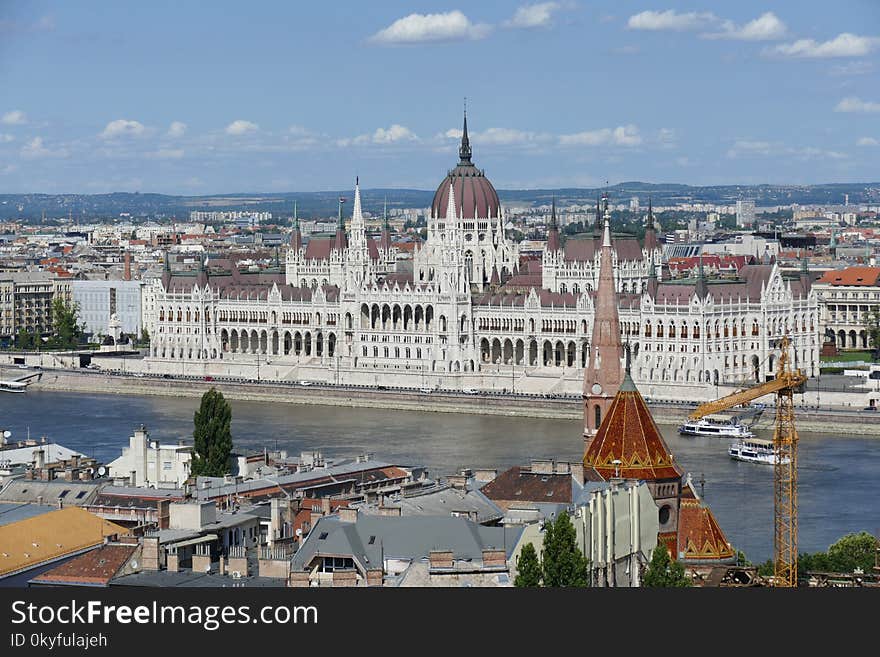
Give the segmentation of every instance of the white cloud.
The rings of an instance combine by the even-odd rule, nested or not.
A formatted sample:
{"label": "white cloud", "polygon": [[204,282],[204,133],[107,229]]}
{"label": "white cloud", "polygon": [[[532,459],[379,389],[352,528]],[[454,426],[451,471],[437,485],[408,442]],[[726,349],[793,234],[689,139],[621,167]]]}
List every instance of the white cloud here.
{"label": "white cloud", "polygon": [[559,145],[564,146],[593,146],[606,145],[635,146],[640,144],[642,140],[640,136],[638,126],[631,125],[619,126],[613,129],[607,128],[559,136]]}
{"label": "white cloud", "polygon": [[728,150],[727,157],[734,158],[743,154],[770,155],[774,149],[774,145],[769,142],[761,141],[740,140],[735,142],[732,148]]}
{"label": "white cloud", "polygon": [[547,135],[538,134],[533,132],[507,128],[497,128],[493,127],[481,132],[474,133],[473,140],[475,144],[514,145],[530,143],[547,139]]}
{"label": "white cloud", "polygon": [[338,139],[336,142],[339,147],[346,147],[352,145],[379,144],[391,144],[399,142],[407,142],[418,141],[418,136],[408,128],[398,124],[394,124],[387,128],[378,128],[371,134],[365,134],[352,138],[348,138]]}
{"label": "white cloud", "polygon": [[732,159],[744,156],[785,157],[794,157],[802,160],[821,159],[827,159],[840,160],[849,158],[846,154],[836,151],[831,151],[813,147],[791,147],[779,142],[775,142],[744,140],[739,140],[727,151],[727,157]]}
{"label": "white cloud", "polygon": [[250,121],[238,119],[229,124],[225,129],[226,134],[237,136],[257,131],[260,127],[258,125]]}
{"label": "white cloud", "polygon": [[461,11],[455,10],[446,13],[430,14],[411,14],[398,20],[370,37],[369,41],[376,44],[387,45],[412,44],[430,42],[444,42],[482,39],[492,30],[489,25],[472,23]]}
{"label": "white cloud", "polygon": [[767,53],[789,57],[806,58],[860,57],[868,54],[880,46],[880,38],[855,35],[850,33],[842,33],[833,39],[823,42],[818,42],[812,39],[801,39],[789,44],[780,44]]}
{"label": "white cloud", "polygon": [[0,120],[3,124],[12,125],[22,125],[28,122],[25,113],[20,110],[13,110],[4,114]]}
{"label": "white cloud", "polygon": [[179,121],[173,121],[170,125],[166,135],[172,138],[178,138],[183,137],[187,129],[187,124]]}
{"label": "white cloud", "polygon": [[560,4],[556,2],[544,2],[540,3],[519,7],[511,18],[503,23],[505,27],[514,28],[527,28],[546,27],[551,24],[553,13],[560,8]]}
{"label": "white cloud", "polygon": [[134,120],[118,119],[108,123],[100,136],[105,139],[113,139],[121,137],[140,136],[144,134],[146,128],[139,122]]}
{"label": "white cloud", "polygon": [[880,146],[880,140],[872,137],[862,137],[856,141],[857,146],[866,147]]}
{"label": "white cloud", "polygon": [[648,10],[632,16],[628,20],[627,25],[629,29],[659,31],[663,30],[680,31],[695,30],[704,28],[717,20],[714,14],[707,12],[691,12],[678,14],[675,10],[668,10],[660,12]]}
{"label": "white cloud", "polygon": [[184,155],[184,149],[160,149],[158,150],[147,154],[147,157],[154,159],[181,159]]}
{"label": "white cloud", "polygon": [[875,67],[873,63],[866,61],[853,61],[831,67],[829,74],[836,76],[850,76],[867,74],[873,72]]}
{"label": "white cloud", "polygon": [[35,137],[24,145],[21,150],[21,156],[30,159],[35,159],[53,157],[66,157],[69,153],[64,149],[52,150],[46,147],[41,137]]}
{"label": "white cloud", "polygon": [[0,133],[0,143],[8,143],[14,141],[15,137],[13,135]]}
{"label": "white cloud", "polygon": [[417,139],[417,136],[409,129],[398,124],[393,124],[388,129],[378,128],[374,133],[372,139],[373,143],[390,143],[407,140],[411,141]]}
{"label": "white cloud", "polygon": [[835,108],[834,112],[857,113],[875,113],[880,112],[880,103],[876,102],[864,101],[856,97],[847,97],[840,101]]}
{"label": "white cloud", "polygon": [[729,39],[752,41],[763,41],[783,38],[788,30],[785,25],[773,12],[766,12],[759,17],[741,26],[737,26],[733,21],[725,20],[720,27],[722,31],[703,35],[706,38]]}

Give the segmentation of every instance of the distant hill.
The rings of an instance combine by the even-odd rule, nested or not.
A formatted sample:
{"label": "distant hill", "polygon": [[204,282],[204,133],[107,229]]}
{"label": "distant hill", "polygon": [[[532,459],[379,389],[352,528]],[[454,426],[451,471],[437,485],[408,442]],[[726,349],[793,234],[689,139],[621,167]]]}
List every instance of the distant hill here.
{"label": "distant hill", "polygon": [[[241,193],[206,196],[179,196],[149,193],[121,192],[106,194],[0,194],[0,220],[21,219],[32,221],[42,218],[53,219],[71,216],[81,219],[110,218],[129,212],[135,218],[146,217],[188,219],[190,210],[232,210],[251,209],[285,216],[291,214],[295,199],[301,218],[335,216],[340,195],[348,200],[344,212],[350,216],[352,189],[337,191],[265,194],[261,193]],[[655,184],[640,182],[625,182],[607,188],[611,201],[622,202],[636,195],[644,206],[650,196],[658,206],[686,202],[701,202],[731,204],[742,198],[754,199],[758,206],[788,205],[792,203],[809,204],[842,204],[847,193],[851,204],[880,202],[880,183],[847,183],[798,186],[788,185],[760,185],[692,186],[677,184]],[[554,196],[559,204],[591,204],[606,188],[564,188],[558,189],[498,190],[502,203],[531,204],[548,204]],[[430,207],[434,191],[407,189],[362,189],[363,210],[380,215],[386,198],[389,208]]]}

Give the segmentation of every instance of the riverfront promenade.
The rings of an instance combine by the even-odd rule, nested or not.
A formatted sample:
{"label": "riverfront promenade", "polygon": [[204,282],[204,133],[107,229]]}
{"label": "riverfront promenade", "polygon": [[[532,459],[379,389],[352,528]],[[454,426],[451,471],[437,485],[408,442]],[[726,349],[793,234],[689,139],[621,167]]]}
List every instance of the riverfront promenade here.
{"label": "riverfront promenade", "polygon": [[[237,400],[345,407],[475,414],[552,419],[580,419],[583,413],[580,396],[570,394],[547,397],[539,395],[501,393],[469,394],[459,391],[441,391],[423,392],[418,389],[356,387],[321,384],[302,385],[297,382],[262,382],[230,381],[196,376],[169,378],[136,374],[108,373],[85,369],[46,369],[40,380],[28,386],[33,389],[70,392],[182,397],[200,397],[209,387],[215,387],[230,399]],[[798,430],[831,434],[880,436],[880,424],[877,413],[855,409],[818,409],[801,406],[797,411]],[[661,425],[676,426],[684,420],[695,404],[650,400],[649,404],[656,422]],[[774,409],[768,408],[755,427],[759,429],[772,428]],[[10,378],[26,372],[6,366],[0,369],[0,378]]]}

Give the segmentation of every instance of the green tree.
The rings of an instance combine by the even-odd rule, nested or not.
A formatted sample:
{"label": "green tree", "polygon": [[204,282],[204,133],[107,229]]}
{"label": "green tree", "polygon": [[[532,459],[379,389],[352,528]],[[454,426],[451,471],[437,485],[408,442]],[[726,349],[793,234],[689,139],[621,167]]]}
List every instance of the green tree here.
{"label": "green tree", "polygon": [[544,586],[551,587],[590,587],[589,563],[577,545],[575,529],[571,522],[567,512],[562,511],[557,516],[555,521],[546,521],[545,529],[542,570]]}
{"label": "green tree", "polygon": [[20,327],[16,336],[15,343],[16,347],[20,350],[30,350],[35,345],[34,334],[28,331],[24,327]]}
{"label": "green tree", "polygon": [[82,333],[82,329],[78,324],[79,303],[69,302],[61,297],[54,297],[51,309],[54,334],[54,345],[60,348],[68,349],[78,346]]}
{"label": "green tree", "polygon": [[231,407],[220,392],[213,387],[202,396],[200,407],[194,416],[194,452],[191,464],[191,475],[222,476],[229,472],[229,457],[232,449],[231,426]]}
{"label": "green tree", "polygon": [[665,544],[660,542],[653,551],[651,560],[643,578],[643,586],[659,588],[682,587],[687,587],[692,584],[685,574],[684,567],[679,563],[671,559]]}
{"label": "green tree", "polygon": [[541,578],[542,574],[541,567],[534,545],[530,542],[523,546],[517,565],[518,573],[514,581],[515,587],[539,587],[541,584]]}
{"label": "green tree", "polygon": [[860,568],[863,572],[871,572],[875,563],[876,553],[878,546],[878,540],[868,532],[863,532],[847,534],[831,545],[828,551],[828,557],[832,569],[836,572],[851,573]]}
{"label": "green tree", "polygon": [[150,340],[150,336],[148,331],[147,331],[146,327],[142,327],[141,338],[141,344],[145,345],[149,345]]}

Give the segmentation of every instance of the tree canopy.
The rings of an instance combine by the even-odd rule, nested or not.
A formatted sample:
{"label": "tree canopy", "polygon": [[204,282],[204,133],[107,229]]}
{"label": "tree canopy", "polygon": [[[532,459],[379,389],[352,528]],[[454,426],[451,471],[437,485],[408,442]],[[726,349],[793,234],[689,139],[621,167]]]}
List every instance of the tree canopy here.
{"label": "tree canopy", "polygon": [[672,560],[664,543],[660,542],[653,551],[651,560],[643,578],[642,585],[646,587],[662,588],[681,587],[687,587],[692,584],[685,574],[684,567],[676,561]]}
{"label": "tree canopy", "polygon": [[223,476],[229,473],[229,459],[232,448],[231,425],[231,407],[222,394],[213,387],[202,396],[199,409],[194,414],[194,452],[191,464],[191,474],[195,476]]}
{"label": "tree canopy", "polygon": [[53,332],[52,347],[64,349],[70,349],[77,346],[83,333],[82,327],[78,325],[79,304],[75,302],[69,302],[61,297],[54,297],[51,308]]}
{"label": "tree canopy", "polygon": [[590,574],[589,563],[577,545],[576,532],[567,512],[563,511],[557,515],[555,521],[547,521],[545,525],[542,571],[544,587],[590,587]]}
{"label": "tree canopy", "polygon": [[534,545],[530,542],[523,546],[519,558],[517,566],[518,573],[514,581],[515,587],[539,587],[541,584],[542,571]]}

